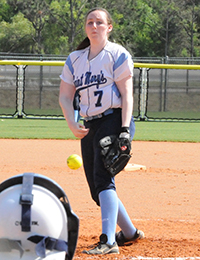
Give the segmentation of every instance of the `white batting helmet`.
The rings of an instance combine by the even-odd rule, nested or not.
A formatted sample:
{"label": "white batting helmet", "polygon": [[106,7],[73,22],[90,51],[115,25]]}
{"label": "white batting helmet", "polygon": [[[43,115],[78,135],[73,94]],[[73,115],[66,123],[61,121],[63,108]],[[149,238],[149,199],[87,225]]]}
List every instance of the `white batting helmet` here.
{"label": "white batting helmet", "polygon": [[0,184],[0,259],[13,260],[71,260],[75,252],[78,236],[79,220],[78,218],[71,209],[67,196],[61,187],[54,181],[42,175],[31,173],[25,173],[8,179]]}

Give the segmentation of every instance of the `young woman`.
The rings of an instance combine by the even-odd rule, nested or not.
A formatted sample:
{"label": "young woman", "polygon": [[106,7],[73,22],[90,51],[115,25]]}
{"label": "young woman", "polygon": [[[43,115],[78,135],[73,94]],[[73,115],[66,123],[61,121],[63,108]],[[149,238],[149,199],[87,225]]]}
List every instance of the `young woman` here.
{"label": "young woman", "polygon": [[[119,135],[125,132],[129,137],[133,138],[135,127],[132,115],[133,107],[133,64],[131,56],[127,50],[121,46],[108,40],[109,35],[113,28],[111,16],[105,9],[99,8],[94,8],[87,13],[85,21],[85,30],[87,37],[79,46],[76,51],[72,52],[68,57],[64,66],[61,76],[60,92],[59,101],[64,115],[69,127],[75,136],[81,139],[81,147],[84,170],[93,200],[101,207],[102,233],[98,246],[90,250],[83,252],[89,254],[102,254],[119,253],[119,246],[123,245],[127,242],[131,242],[144,237],[144,233],[136,228],[131,221],[122,203],[117,196],[114,177],[110,176],[103,164],[99,142],[104,137],[110,135]],[[84,120],[84,124],[74,121],[73,100],[75,92],[78,92],[80,97],[80,114]],[[115,234],[117,223],[122,230]]]}

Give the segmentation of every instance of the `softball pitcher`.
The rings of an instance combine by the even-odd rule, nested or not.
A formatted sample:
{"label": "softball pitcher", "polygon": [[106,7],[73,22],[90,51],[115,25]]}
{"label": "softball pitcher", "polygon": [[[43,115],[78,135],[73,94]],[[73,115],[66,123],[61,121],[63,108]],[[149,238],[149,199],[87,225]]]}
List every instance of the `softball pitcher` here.
{"label": "softball pitcher", "polygon": [[[125,208],[117,195],[114,177],[109,175],[102,161],[101,150],[99,142],[104,136],[115,135],[119,136],[125,133],[132,139],[134,135],[135,127],[134,121],[132,116],[133,106],[133,64],[131,56],[125,48],[108,40],[109,35],[113,28],[111,16],[105,9],[99,8],[94,8],[87,13],[85,20],[85,31],[87,36],[74,52],[69,55],[64,66],[61,76],[59,101],[64,115],[69,127],[75,136],[81,139],[81,147],[84,169],[92,199],[101,207],[102,233],[98,245],[90,250],[84,250],[83,253],[90,254],[104,254],[119,253],[119,247],[131,242],[144,237],[144,233],[136,228],[131,221],[127,213]],[[74,120],[73,101],[75,92],[79,94],[80,100],[80,114],[84,121],[84,125]],[[116,234],[116,227],[117,223],[122,230]]]}

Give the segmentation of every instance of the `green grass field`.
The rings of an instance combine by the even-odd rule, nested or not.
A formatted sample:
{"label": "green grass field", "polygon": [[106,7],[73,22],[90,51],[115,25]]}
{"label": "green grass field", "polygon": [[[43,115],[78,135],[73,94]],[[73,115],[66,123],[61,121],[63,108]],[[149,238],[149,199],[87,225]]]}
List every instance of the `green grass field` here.
{"label": "green grass field", "polygon": [[[75,139],[75,138],[69,129],[65,120],[46,120],[36,119],[0,119],[0,138],[29,139]],[[136,131],[135,135],[134,140],[141,141],[161,141],[184,142],[200,142],[200,123],[182,122],[160,122],[136,121]]]}

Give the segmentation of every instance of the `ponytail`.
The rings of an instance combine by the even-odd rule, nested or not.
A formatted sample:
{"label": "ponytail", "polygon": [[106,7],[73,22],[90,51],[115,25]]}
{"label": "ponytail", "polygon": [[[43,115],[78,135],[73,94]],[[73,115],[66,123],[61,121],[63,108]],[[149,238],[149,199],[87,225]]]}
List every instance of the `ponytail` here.
{"label": "ponytail", "polygon": [[90,46],[90,41],[88,37],[86,37],[78,46],[76,49],[76,50],[80,50],[84,49],[89,46]]}

